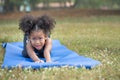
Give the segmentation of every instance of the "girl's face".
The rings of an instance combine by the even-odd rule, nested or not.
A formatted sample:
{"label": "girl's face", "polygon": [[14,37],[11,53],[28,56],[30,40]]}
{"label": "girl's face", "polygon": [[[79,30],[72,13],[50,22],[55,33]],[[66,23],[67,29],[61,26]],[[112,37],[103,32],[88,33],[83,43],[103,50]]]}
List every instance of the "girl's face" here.
{"label": "girl's face", "polygon": [[30,41],[32,46],[38,50],[41,50],[45,44],[46,37],[42,30],[37,30],[39,31],[32,31],[29,37]]}

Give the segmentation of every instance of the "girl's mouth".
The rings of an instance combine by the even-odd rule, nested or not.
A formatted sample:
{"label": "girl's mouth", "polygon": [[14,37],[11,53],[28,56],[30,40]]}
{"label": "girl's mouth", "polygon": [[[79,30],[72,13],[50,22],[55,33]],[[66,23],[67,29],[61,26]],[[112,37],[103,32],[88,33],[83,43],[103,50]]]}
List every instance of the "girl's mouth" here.
{"label": "girl's mouth", "polygon": [[40,48],[41,50],[41,46],[40,45],[36,45],[35,48],[39,50]]}

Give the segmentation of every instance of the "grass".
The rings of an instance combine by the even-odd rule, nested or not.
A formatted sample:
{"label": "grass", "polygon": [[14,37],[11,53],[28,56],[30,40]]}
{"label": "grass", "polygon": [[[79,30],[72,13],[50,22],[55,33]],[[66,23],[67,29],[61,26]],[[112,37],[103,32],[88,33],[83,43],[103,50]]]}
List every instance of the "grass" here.
{"label": "grass", "polygon": [[[64,79],[73,80],[119,80],[120,78],[120,32],[120,16],[106,16],[96,17],[92,16],[94,17],[87,17],[69,18],[59,19],[55,20],[57,21],[56,27],[53,32],[51,36],[54,39],[58,39],[60,40],[62,44],[66,45],[69,49],[73,50],[81,55],[93,58],[94,59],[99,60],[102,64],[96,67],[91,70],[88,70],[83,67],[83,68],[66,67],[58,68],[52,68],[36,70],[28,69],[18,69],[20,68],[9,70],[0,68],[0,80],[46,80],[66,80]],[[18,21],[0,21],[0,43],[3,42],[9,42],[22,41],[23,37],[23,33],[19,30],[18,29]],[[4,58],[4,50],[1,46],[0,49],[0,60],[1,64]]]}

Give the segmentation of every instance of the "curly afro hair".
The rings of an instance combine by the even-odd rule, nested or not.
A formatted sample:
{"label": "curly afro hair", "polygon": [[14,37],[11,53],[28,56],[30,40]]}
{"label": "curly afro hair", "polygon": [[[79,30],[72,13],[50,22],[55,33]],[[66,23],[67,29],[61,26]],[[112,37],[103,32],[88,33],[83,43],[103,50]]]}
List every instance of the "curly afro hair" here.
{"label": "curly afro hair", "polygon": [[45,34],[49,35],[50,34],[52,29],[54,28],[56,23],[55,20],[47,15],[43,15],[43,16],[37,18],[36,24],[38,27],[38,28],[43,30]]}
{"label": "curly afro hair", "polygon": [[32,27],[35,26],[35,18],[34,17],[30,15],[27,15],[25,16],[20,19],[19,28],[20,29],[25,33],[29,33]]}
{"label": "curly afro hair", "polygon": [[56,23],[55,20],[47,15],[39,16],[41,17],[36,17],[36,18],[30,15],[27,15],[22,18],[21,19],[19,25],[19,29],[21,29],[25,34],[29,34],[33,31],[38,30],[43,30],[43,31],[46,35],[50,35],[51,31],[55,26]]}

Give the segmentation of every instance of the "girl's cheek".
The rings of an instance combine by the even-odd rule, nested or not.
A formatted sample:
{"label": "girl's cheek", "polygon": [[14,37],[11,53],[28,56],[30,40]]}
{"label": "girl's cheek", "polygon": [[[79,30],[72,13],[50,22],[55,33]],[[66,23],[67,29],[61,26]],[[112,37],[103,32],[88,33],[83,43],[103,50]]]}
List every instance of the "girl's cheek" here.
{"label": "girl's cheek", "polygon": [[34,46],[34,43],[31,42],[31,46]]}

